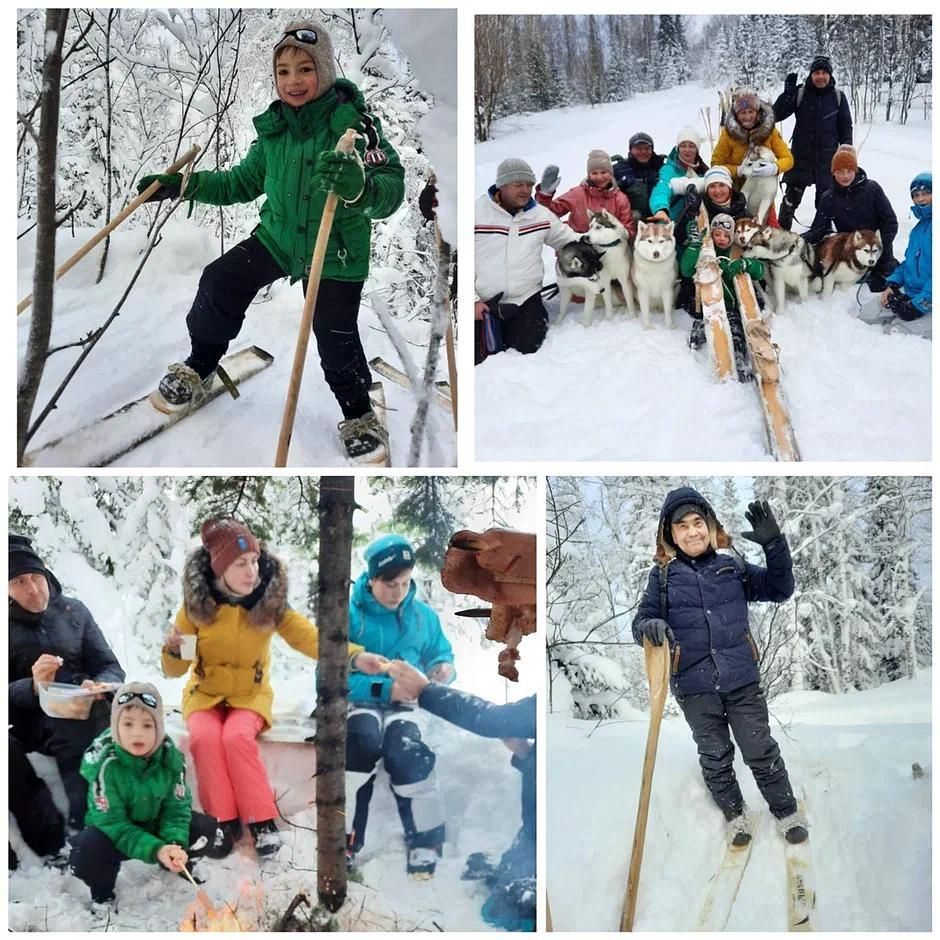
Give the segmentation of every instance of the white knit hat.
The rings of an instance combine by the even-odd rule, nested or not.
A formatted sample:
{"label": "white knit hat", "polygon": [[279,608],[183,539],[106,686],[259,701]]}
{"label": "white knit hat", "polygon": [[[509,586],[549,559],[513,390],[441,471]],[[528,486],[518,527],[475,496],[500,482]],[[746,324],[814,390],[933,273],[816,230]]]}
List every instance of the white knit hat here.
{"label": "white knit hat", "polygon": [[725,166],[713,166],[704,174],[703,182],[706,189],[711,183],[723,183],[730,188],[733,184],[731,175]]}
{"label": "white knit hat", "polygon": [[681,129],[678,134],[676,140],[676,145],[686,142],[692,142],[700,149],[702,141],[702,137],[694,127],[690,126],[686,126]]}

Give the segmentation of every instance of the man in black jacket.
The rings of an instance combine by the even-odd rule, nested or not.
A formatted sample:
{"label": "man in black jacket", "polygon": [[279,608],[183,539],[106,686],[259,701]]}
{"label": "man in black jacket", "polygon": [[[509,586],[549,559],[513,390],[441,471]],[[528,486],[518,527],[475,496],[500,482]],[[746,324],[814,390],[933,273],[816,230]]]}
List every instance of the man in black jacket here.
{"label": "man in black jacket", "polygon": [[[87,720],[60,719],[47,716],[39,706],[39,684],[55,681],[96,689],[100,683],[124,683],[124,672],[87,608],[78,600],[64,596],[59,583],[34,550],[29,539],[11,534],[9,538],[9,710],[10,732],[17,750],[41,752],[55,758],[69,802],[69,825],[77,829],[83,827],[88,786],[79,773],[82,754],[97,734],[110,725],[110,704],[100,692]],[[14,777],[11,765],[10,805],[18,804],[34,782],[24,774]]]}
{"label": "man in black jacket", "polygon": [[780,227],[790,230],[795,213],[808,186],[815,185],[815,202],[817,209],[822,194],[832,186],[830,163],[839,145],[853,143],[853,122],[845,93],[836,89],[830,58],[820,54],[812,62],[809,75],[801,89],[797,85],[797,73],[790,73],[786,78],[784,91],[774,103],[774,114],[777,124],[794,113],[796,118],[791,144],[795,165],[782,177],[787,189],[779,213]]}

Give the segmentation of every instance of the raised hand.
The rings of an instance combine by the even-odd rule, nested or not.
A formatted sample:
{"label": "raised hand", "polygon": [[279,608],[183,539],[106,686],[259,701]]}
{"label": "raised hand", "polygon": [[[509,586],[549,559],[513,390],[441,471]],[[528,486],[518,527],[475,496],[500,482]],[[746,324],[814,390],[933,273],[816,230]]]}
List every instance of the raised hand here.
{"label": "raised hand", "polygon": [[764,547],[780,536],[781,531],[766,500],[749,503],[745,516],[753,530],[741,533],[743,537]]}

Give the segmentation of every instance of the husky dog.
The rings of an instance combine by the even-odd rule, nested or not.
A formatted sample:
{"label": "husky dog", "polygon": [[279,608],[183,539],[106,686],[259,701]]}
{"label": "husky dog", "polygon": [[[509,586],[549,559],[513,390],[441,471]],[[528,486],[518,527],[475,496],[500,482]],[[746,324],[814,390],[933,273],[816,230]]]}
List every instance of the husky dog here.
{"label": "husky dog", "polygon": [[785,290],[787,286],[798,291],[801,300],[807,300],[814,263],[814,249],[800,235],[781,229],[759,224],[756,219],[743,218],[736,221],[734,242],[744,250],[744,254],[764,261],[768,277],[774,289],[775,303],[775,312],[781,312],[784,305]]}
{"label": "husky dog", "polygon": [[[750,145],[738,175],[747,176],[741,190],[746,200],[748,213],[762,223],[766,221],[767,214],[774,201],[777,189],[776,158],[772,150],[764,146]],[[766,165],[774,166],[774,176],[753,176],[753,170]]]}
{"label": "husky dog", "polygon": [[[590,212],[590,221],[586,239],[602,254],[602,269],[600,273],[600,281],[604,288],[604,298],[606,317],[611,319],[614,300],[611,282],[615,280],[619,283],[627,310],[631,318],[636,312],[632,282],[630,278],[631,262],[631,250],[629,244],[629,234],[622,224],[607,209],[596,212]],[[591,296],[589,305],[587,297],[582,323],[586,326],[590,325],[596,296]]]}
{"label": "husky dog", "polygon": [[577,240],[564,245],[556,254],[556,278],[560,293],[559,322],[566,316],[568,306],[573,296],[580,295],[585,297],[586,316],[589,322],[598,295],[606,291],[601,279],[601,274],[603,265],[601,253],[591,245],[582,240]]}
{"label": "husky dog", "polygon": [[882,254],[882,243],[880,233],[870,230],[858,230],[828,236],[816,247],[817,260],[822,273],[821,294],[827,298],[831,296],[835,283],[854,283],[877,264]]}
{"label": "husky dog", "polygon": [[650,301],[655,297],[660,303],[664,311],[666,326],[671,330],[677,277],[676,246],[673,222],[664,223],[660,222],[647,223],[640,220],[635,242],[632,274],[637,293],[642,325],[647,329],[650,325]]}

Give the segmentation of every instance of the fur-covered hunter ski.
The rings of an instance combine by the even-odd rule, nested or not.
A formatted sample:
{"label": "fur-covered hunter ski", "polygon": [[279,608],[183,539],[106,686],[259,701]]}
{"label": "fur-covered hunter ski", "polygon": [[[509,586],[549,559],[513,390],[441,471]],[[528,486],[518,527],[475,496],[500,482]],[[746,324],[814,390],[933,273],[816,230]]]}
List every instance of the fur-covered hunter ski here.
{"label": "fur-covered hunter ski", "polygon": [[718,380],[724,382],[735,376],[735,371],[732,340],[724,300],[721,273],[710,232],[706,209],[702,206],[699,212],[697,222],[699,229],[703,234],[703,244],[696,267],[694,279],[697,286],[705,324],[707,341]]}
{"label": "fur-covered hunter ski", "polygon": [[788,408],[780,381],[780,371],[778,349],[771,339],[768,325],[761,315],[751,278],[746,272],[734,276],[734,285],[742,321],[744,335],[751,361],[762,413],[765,423],[770,450],[777,461],[800,461],[800,456]]}
{"label": "fur-covered hunter ski", "polygon": [[760,826],[763,813],[755,813],[752,817],[751,833],[753,838],[744,846],[726,845],[721,864],[706,887],[706,894],[694,930],[699,931],[721,931],[725,930],[749,860],[754,839]]}
{"label": "fur-covered hunter ski", "polygon": [[[154,407],[149,393],[80,429],[62,436],[26,454],[24,460],[24,466],[73,466],[104,467],[201,408],[229,389],[216,373],[212,385],[206,395],[190,408],[168,414]],[[259,347],[251,346],[223,358],[220,364],[234,387],[272,365],[275,357]]]}

